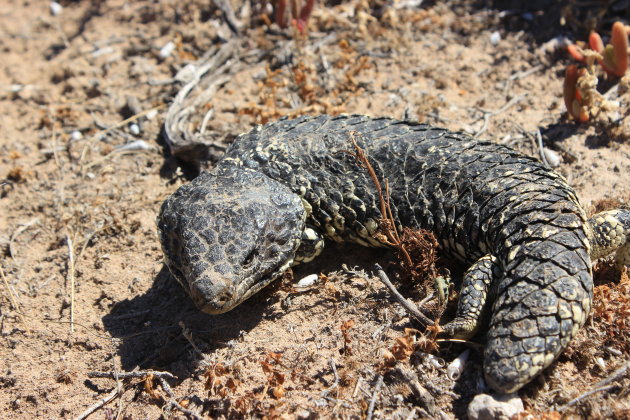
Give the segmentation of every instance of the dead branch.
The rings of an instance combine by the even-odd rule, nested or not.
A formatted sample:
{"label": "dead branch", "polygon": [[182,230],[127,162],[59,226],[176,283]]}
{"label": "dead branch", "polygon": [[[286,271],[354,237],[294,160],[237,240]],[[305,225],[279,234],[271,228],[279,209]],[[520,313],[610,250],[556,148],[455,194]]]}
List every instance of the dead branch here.
{"label": "dead branch", "polygon": [[564,405],[557,409],[559,413],[565,411],[572,406],[594,394],[607,391],[617,386],[618,385],[609,385],[610,383],[618,380],[624,376],[627,372],[630,367],[630,362],[625,362],[623,365],[606,378],[597,383],[592,389],[586,392],[571,400]]}
{"label": "dead branch", "polygon": [[92,371],[87,373],[88,378],[98,378],[125,379],[134,378],[143,379],[151,375],[158,378],[164,378],[175,379],[174,375],[168,372],[158,371],[145,371],[123,372],[117,372],[111,371],[107,372],[97,371]]}
{"label": "dead branch", "polygon": [[435,323],[418,310],[416,306],[411,302],[404,298],[398,291],[389,279],[387,275],[379,264],[375,264],[374,267],[380,280],[390,291],[392,295],[403,307],[410,315],[420,322],[423,326],[430,326]]}
{"label": "dead branch", "polygon": [[241,52],[240,39],[230,41],[218,48],[209,50],[199,60],[186,66],[177,74],[176,78],[185,84],[174,98],[166,113],[164,125],[165,139],[173,155],[192,162],[198,162],[202,157],[199,153],[213,143],[213,139],[204,132],[206,121],[201,125],[201,129],[194,129],[200,126],[191,122],[204,113],[199,111],[212,100],[218,89],[230,81],[235,73],[242,69],[247,54],[260,55],[260,51]]}
{"label": "dead branch", "polygon": [[36,217],[20,225],[11,235],[9,241],[9,253],[11,254],[11,258],[16,262],[17,254],[14,248],[14,243],[17,237],[31,227],[39,223],[39,217]]}
{"label": "dead branch", "polygon": [[74,333],[74,311],[75,289],[75,268],[74,251],[72,239],[71,239],[69,234],[66,234],[67,245],[68,249],[68,278],[70,285],[70,333]]}
{"label": "dead branch", "polygon": [[383,375],[378,374],[378,377],[374,391],[371,398],[366,417],[366,420],[371,420],[373,415],[373,413],[375,406],[376,401],[380,392],[380,390],[383,384]]}
{"label": "dead branch", "polygon": [[355,133],[350,133],[350,140],[356,151],[355,157],[363,168],[367,170],[373,182],[378,194],[380,203],[382,220],[385,234],[389,242],[388,245],[396,247],[400,251],[409,267],[412,268],[413,264],[409,254],[403,245],[397,230],[389,200],[389,184],[385,179],[386,193],[384,197],[381,184],[375,171],[370,163],[368,158],[363,149],[357,144],[355,137]]}
{"label": "dead branch", "polygon": [[[163,389],[169,397],[169,400],[167,404],[167,408],[173,408],[178,410],[188,416],[196,420],[201,420],[204,418],[194,411],[184,407],[177,401],[175,396],[172,390],[169,385],[164,378],[169,376],[163,375],[157,377]],[[166,372],[159,372],[162,373],[168,373]]]}
{"label": "dead branch", "polygon": [[7,290],[9,297],[10,302],[16,311],[20,320],[25,326],[27,332],[30,332],[30,328],[29,328],[22,311],[17,298],[12,289],[4,272],[4,270],[0,264],[0,275]]}
{"label": "dead branch", "polygon": [[215,0],[216,5],[223,13],[226,23],[230,29],[234,34],[238,35],[243,25],[237,19],[231,4],[229,0]]}
{"label": "dead branch", "polygon": [[483,114],[483,125],[481,129],[472,135],[475,139],[485,132],[488,128],[489,122],[491,118],[504,112],[521,101],[526,98],[527,94],[523,94],[514,97],[498,110],[492,111],[485,110],[479,109]]}
{"label": "dead branch", "polygon": [[351,153],[359,163],[361,167],[365,168],[370,176],[379,196],[381,215],[379,222],[378,240],[396,249],[404,270],[412,279],[421,280],[428,278],[435,278],[437,274],[435,263],[437,259],[436,252],[438,244],[433,233],[427,230],[421,229],[416,230],[403,226],[401,233],[398,230],[391,206],[388,180],[385,178],[385,194],[377,175],[366,154],[356,141],[355,137],[356,133],[350,133],[352,143],[355,149],[355,153]]}
{"label": "dead branch", "polygon": [[200,348],[196,345],[193,339],[192,332],[186,326],[182,320],[178,323],[182,330],[182,334],[186,340],[190,343],[197,355],[201,356],[204,354],[203,353]]}
{"label": "dead branch", "polygon": [[[86,374],[90,378],[108,378],[117,380],[124,379],[145,379],[155,377],[159,382],[162,388],[169,398],[166,404],[166,409],[176,409],[193,419],[197,420],[201,420],[202,416],[195,412],[182,406],[177,400],[171,388],[166,379],[175,379],[175,376],[169,372],[159,371],[147,371],[117,372],[111,371],[107,372],[93,371]],[[122,388],[118,387],[107,396],[88,408],[78,417],[74,420],[82,420],[86,418],[91,414],[105,405],[118,396],[122,394]]]}
{"label": "dead branch", "polygon": [[122,392],[117,386],[112,392],[103,398],[96,403],[87,408],[85,411],[75,418],[75,420],[84,420],[92,414],[110,402],[115,398],[123,394]]}

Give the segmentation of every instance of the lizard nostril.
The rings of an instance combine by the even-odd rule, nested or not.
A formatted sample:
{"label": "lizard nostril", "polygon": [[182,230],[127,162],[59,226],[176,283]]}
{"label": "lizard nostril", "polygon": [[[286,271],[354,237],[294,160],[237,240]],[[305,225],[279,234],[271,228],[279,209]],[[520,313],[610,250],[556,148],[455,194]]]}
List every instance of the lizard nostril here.
{"label": "lizard nostril", "polygon": [[198,308],[205,312],[212,314],[222,313],[231,308],[230,304],[234,297],[234,292],[230,290],[232,282],[226,279],[220,278],[214,278],[204,277],[192,282],[191,287],[190,294]]}

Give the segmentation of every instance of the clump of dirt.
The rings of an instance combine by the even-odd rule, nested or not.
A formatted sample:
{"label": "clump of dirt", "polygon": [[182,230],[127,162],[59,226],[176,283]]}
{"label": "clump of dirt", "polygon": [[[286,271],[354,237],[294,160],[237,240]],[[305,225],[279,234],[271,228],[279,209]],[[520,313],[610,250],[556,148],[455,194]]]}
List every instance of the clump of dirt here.
{"label": "clump of dirt", "polygon": [[[413,331],[415,326],[370,271],[374,260],[387,261],[392,256],[378,251],[330,247],[318,261],[296,269],[295,278],[322,272],[326,282],[305,291],[275,285],[226,315],[212,316],[199,313],[164,267],[154,221],[161,202],[198,170],[170,155],[161,135],[165,113],[185,82],[186,67],[232,40],[242,58],[208,103],[200,107],[196,129],[203,127],[209,149],[204,167],[210,167],[233,138],[260,123],[284,116],[345,112],[417,119],[505,144],[534,156],[542,154],[538,137],[562,159],[556,169],[573,185],[587,208],[600,199],[628,206],[630,147],[627,136],[611,140],[593,126],[567,121],[562,98],[562,76],[569,60],[556,36],[578,37],[562,24],[560,16],[522,9],[494,10],[463,0],[433,3],[364,1],[316,4],[305,35],[277,27],[267,2],[233,2],[238,35],[226,18],[226,2],[203,1],[61,1],[61,9],[46,2],[14,1],[1,17],[3,61],[0,76],[0,160],[0,244],[3,291],[0,297],[0,350],[2,357],[0,408],[3,418],[75,418],[92,410],[91,418],[225,417],[264,416],[271,418],[359,417],[404,418],[415,415],[463,416],[473,395],[481,391],[481,354],[474,352],[460,381],[451,382],[436,357],[451,360],[465,348],[462,343],[442,343],[438,353]],[[597,282],[593,317],[564,355],[546,373],[520,391],[529,413],[546,419],[623,365],[628,358],[627,272],[611,271]],[[627,376],[567,407],[563,414],[621,418],[628,413]],[[626,111],[616,123],[630,133],[630,117]],[[587,15],[575,8],[570,25]],[[617,100],[627,110],[628,92]],[[397,363],[390,369],[383,368],[393,356]]]}

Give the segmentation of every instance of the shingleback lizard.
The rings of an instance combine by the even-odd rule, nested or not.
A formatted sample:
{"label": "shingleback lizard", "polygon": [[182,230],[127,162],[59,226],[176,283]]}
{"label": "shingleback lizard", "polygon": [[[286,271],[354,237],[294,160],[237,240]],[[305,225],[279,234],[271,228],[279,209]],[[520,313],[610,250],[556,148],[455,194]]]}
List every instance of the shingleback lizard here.
{"label": "shingleback lizard", "polygon": [[573,190],[562,177],[533,159],[507,147],[417,123],[362,116],[320,116],[285,119],[256,128],[238,137],[215,168],[180,188],[163,203],[158,220],[160,238],[168,268],[201,310],[213,314],[228,312],[280,276],[288,267],[317,257],[326,240],[354,242],[366,246],[384,246],[372,236],[382,215],[373,180],[352,154],[351,135],[367,155],[379,179],[389,181],[391,205],[397,228],[429,229],[434,233],[444,253],[471,264],[463,279],[457,318],[443,328],[455,336],[468,337],[474,334],[486,299],[491,315],[484,357],[484,372],[487,383],[498,392],[515,392],[553,362],[588,318],[592,297],[591,260],[615,252],[619,264],[630,264],[630,210],[608,211],[588,219]]}

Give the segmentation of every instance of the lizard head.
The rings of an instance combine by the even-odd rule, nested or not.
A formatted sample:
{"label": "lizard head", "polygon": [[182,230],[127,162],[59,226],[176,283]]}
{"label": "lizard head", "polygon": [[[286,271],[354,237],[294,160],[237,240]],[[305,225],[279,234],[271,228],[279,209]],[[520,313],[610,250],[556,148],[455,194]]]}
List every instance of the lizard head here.
{"label": "lizard head", "polygon": [[192,182],[181,187],[163,203],[157,220],[159,233],[166,264],[173,275],[192,298],[198,308],[210,314],[217,314],[229,311],[280,276],[293,262],[304,229],[305,211],[300,198],[285,186],[256,171],[236,166],[218,167],[214,171],[202,173]]}

